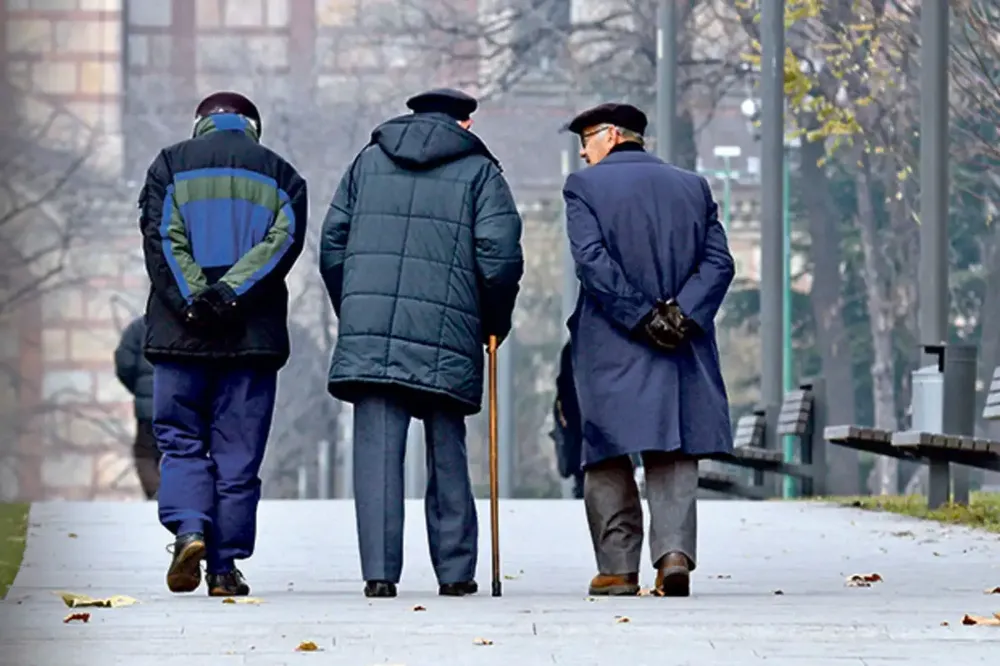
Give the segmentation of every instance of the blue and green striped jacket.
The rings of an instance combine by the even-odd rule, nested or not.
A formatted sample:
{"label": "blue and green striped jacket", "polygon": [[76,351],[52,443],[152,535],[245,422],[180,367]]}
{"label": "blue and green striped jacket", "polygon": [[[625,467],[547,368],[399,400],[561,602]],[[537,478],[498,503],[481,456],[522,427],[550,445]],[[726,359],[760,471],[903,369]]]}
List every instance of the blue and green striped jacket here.
{"label": "blue and green striped jacket", "polygon": [[[289,163],[259,143],[256,129],[243,117],[231,114],[216,114],[198,121],[192,138],[163,150],[150,167],[139,204],[146,263],[152,283],[147,313],[146,356],[152,361],[182,358],[234,358],[255,357],[267,363],[285,364],[289,351],[287,327],[287,291],[284,280],[303,249],[308,212],[306,183]],[[185,323],[185,313],[197,295],[220,281],[234,297],[239,324],[220,335],[191,330]]]}

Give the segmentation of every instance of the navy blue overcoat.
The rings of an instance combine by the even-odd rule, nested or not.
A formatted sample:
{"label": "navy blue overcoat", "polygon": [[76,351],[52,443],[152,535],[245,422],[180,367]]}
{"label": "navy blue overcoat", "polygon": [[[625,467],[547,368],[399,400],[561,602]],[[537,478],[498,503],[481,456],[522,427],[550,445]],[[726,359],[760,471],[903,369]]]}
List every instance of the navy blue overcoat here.
{"label": "navy blue overcoat", "polygon": [[[576,309],[568,323],[572,341],[574,374],[583,426],[583,467],[617,456],[650,451],[679,451],[697,457],[733,451],[727,392],[720,370],[714,320],[734,275],[734,264],[708,183],[701,177],[668,164],[642,150],[614,151],[599,163],[568,176],[563,192],[571,249],[581,287]],[[673,298],[702,331],[677,352],[667,353],[649,347],[631,334],[658,300]]]}

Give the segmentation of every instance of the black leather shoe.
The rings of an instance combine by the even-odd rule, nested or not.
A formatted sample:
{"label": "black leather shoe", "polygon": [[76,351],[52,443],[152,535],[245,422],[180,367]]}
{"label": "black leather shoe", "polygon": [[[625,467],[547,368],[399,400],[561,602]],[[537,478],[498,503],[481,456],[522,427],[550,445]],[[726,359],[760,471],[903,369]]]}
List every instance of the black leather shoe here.
{"label": "black leather shoe", "polygon": [[247,596],[250,592],[250,588],[243,575],[239,570],[234,568],[232,571],[221,574],[209,574],[206,576],[209,589],[209,596],[218,597],[226,597]]}
{"label": "black leather shoe", "polygon": [[393,598],[397,596],[396,584],[386,581],[367,581],[364,590],[364,596],[371,598]]}
{"label": "black leather shoe", "polygon": [[201,533],[188,533],[177,536],[173,545],[173,557],[166,576],[167,587],[171,592],[178,593],[194,592],[200,585],[202,577],[201,570],[201,560],[205,557],[206,547],[204,537]]}
{"label": "black leather shoe", "polygon": [[461,597],[476,594],[478,591],[478,584],[474,581],[467,581],[463,582],[441,584],[439,587],[439,596],[445,596]]}

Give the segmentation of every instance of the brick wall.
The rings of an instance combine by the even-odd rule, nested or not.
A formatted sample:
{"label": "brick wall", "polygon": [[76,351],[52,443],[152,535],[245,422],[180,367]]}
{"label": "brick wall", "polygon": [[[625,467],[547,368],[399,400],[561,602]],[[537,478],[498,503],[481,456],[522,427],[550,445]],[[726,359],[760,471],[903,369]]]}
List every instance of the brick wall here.
{"label": "brick wall", "polygon": [[7,73],[12,84],[23,93],[18,100],[23,117],[43,124],[56,117],[56,122],[43,138],[52,145],[86,147],[103,168],[115,170],[120,164],[121,142],[121,97],[122,87],[120,63],[122,48],[121,19],[121,0],[8,0],[6,4],[5,39]]}

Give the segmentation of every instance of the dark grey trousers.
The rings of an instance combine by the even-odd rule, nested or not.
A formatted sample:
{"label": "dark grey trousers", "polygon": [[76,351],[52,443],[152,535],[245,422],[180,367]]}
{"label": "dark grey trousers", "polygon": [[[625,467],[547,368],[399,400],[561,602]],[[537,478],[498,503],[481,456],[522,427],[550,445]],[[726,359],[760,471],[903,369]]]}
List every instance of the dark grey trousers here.
{"label": "dark grey trousers", "polygon": [[[375,395],[358,400],[354,406],[354,492],[363,580],[399,583],[403,564],[404,490],[407,430],[414,415],[404,400],[386,395]],[[426,439],[427,485],[425,499],[425,513],[431,559],[439,583],[444,584],[474,580],[478,553],[478,520],[468,467],[464,417],[456,412],[431,410],[421,413]]]}
{"label": "dark grey trousers", "polygon": [[[585,470],[584,501],[599,573],[613,575],[639,573],[643,538],[643,513],[632,462],[628,457],[624,456],[599,463]],[[650,452],[642,455],[645,476],[646,494],[651,516],[650,527],[650,554],[654,568],[662,557],[671,552],[679,552],[687,556],[693,568],[696,560],[697,524],[696,499],[697,495],[698,467],[696,460],[671,454]]]}

